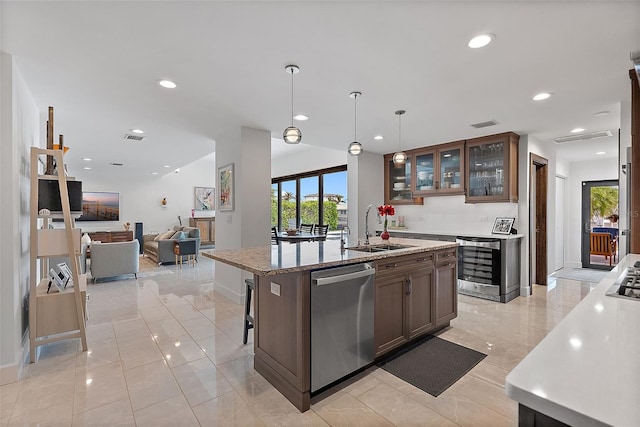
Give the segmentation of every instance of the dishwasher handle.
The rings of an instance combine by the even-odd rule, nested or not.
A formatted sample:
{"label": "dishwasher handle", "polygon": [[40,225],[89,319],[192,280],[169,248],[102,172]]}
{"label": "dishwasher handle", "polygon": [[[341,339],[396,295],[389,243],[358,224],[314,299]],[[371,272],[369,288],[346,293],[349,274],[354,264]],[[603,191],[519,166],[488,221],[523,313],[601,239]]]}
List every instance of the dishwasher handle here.
{"label": "dishwasher handle", "polygon": [[373,268],[362,270],[351,273],[343,274],[339,274],[334,276],[318,278],[312,279],[314,285],[320,286],[343,282],[349,280],[371,276],[375,274],[375,269]]}

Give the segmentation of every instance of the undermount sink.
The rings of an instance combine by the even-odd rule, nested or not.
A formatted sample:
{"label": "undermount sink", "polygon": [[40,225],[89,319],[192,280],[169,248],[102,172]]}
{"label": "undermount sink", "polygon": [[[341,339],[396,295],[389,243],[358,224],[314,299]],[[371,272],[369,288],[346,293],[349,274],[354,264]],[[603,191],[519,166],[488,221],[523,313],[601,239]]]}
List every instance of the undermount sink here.
{"label": "undermount sink", "polygon": [[346,249],[355,251],[366,252],[382,252],[401,249],[413,248],[415,246],[387,243],[389,244],[378,244],[361,246],[349,247]]}

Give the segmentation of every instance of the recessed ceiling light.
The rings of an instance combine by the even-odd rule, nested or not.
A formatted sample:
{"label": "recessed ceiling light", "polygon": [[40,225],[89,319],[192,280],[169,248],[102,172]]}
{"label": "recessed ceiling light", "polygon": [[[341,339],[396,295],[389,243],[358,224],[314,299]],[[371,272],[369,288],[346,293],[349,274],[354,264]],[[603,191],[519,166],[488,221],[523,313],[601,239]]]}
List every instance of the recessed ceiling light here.
{"label": "recessed ceiling light", "polygon": [[176,83],[172,81],[168,80],[162,80],[158,83],[163,87],[172,89],[177,87]]}
{"label": "recessed ceiling light", "polygon": [[293,116],[293,119],[296,120],[301,121],[305,121],[309,119],[310,118],[306,115],[302,114],[300,114]]}
{"label": "recessed ceiling light", "polygon": [[374,140],[383,140],[383,136],[381,135],[376,135],[375,137],[374,135]]}
{"label": "recessed ceiling light", "polygon": [[151,172],[152,175],[156,175],[159,173],[157,172]]}
{"label": "recessed ceiling light", "polygon": [[85,167],[87,166],[83,167],[84,170],[91,170],[91,167]]}
{"label": "recessed ceiling light", "polygon": [[162,167],[166,168],[170,168],[172,166],[168,165],[165,165]]}
{"label": "recessed ceiling light", "polygon": [[586,129],[582,128],[575,128],[569,132],[573,133],[577,133],[582,132]]}
{"label": "recessed ceiling light", "polygon": [[144,132],[143,130],[139,129],[131,129],[131,132],[138,134],[143,134]]}
{"label": "recessed ceiling light", "polygon": [[602,155],[607,153],[603,151],[600,151],[595,153],[597,155]]}
{"label": "recessed ceiling light", "polygon": [[93,160],[90,158],[82,158],[83,161],[88,161],[89,162]]}
{"label": "recessed ceiling light", "polygon": [[595,116],[604,116],[610,114],[610,111],[604,110],[605,111],[600,111],[593,114]]}
{"label": "recessed ceiling light", "polygon": [[492,42],[492,41],[495,37],[495,35],[491,34],[483,34],[475,37],[471,39],[468,43],[468,47],[473,48],[480,48],[485,46]]}
{"label": "recessed ceiling light", "polygon": [[537,94],[532,98],[534,101],[538,101],[547,99],[553,94],[544,92],[542,93]]}
{"label": "recessed ceiling light", "polygon": [[445,154],[442,156],[446,158],[451,157],[451,154]]}

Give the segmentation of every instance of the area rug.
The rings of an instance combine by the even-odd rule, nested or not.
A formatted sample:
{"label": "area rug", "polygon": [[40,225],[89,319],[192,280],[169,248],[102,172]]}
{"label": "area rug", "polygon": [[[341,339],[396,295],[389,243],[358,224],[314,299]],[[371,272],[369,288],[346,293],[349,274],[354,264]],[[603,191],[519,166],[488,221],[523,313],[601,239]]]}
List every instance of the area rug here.
{"label": "area rug", "polygon": [[436,397],[452,385],[487,356],[482,353],[434,336],[428,336],[410,347],[378,363],[378,366],[397,377]]}
{"label": "area rug", "polygon": [[564,269],[557,272],[552,275],[552,277],[561,278],[580,281],[587,282],[598,283],[610,272],[607,270],[585,269],[581,268],[575,268],[573,269]]}

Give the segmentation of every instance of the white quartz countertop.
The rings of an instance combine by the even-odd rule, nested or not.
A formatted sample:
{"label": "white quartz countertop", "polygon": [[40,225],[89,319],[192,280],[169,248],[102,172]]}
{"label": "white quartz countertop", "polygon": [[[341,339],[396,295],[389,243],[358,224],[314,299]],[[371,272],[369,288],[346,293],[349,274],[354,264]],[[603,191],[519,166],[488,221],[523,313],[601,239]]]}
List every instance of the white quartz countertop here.
{"label": "white quartz countertop", "polygon": [[479,233],[456,233],[450,232],[432,231],[418,231],[406,229],[395,227],[390,227],[387,231],[394,233],[404,233],[414,235],[436,235],[456,237],[460,236],[463,237],[479,237],[483,238],[506,239],[514,239],[523,238],[525,234],[511,234],[507,235],[503,234]]}
{"label": "white quartz countertop", "polygon": [[[456,247],[457,243],[416,239],[392,238],[388,241],[393,244],[401,244],[411,246],[407,248],[380,252],[370,253],[352,250],[348,248],[341,250],[339,240],[292,243],[283,242],[275,245],[248,248],[201,251],[202,255],[259,275],[272,275],[291,272],[311,270],[321,268],[372,261],[398,256]],[[373,236],[370,240],[372,245],[385,243],[381,238]]]}
{"label": "white quartz countertop", "polygon": [[506,393],[512,399],[530,408],[573,426],[594,426],[607,425],[625,427],[640,427],[640,302],[604,295],[627,267],[640,260],[640,255],[628,255],[510,372],[506,378]]}

